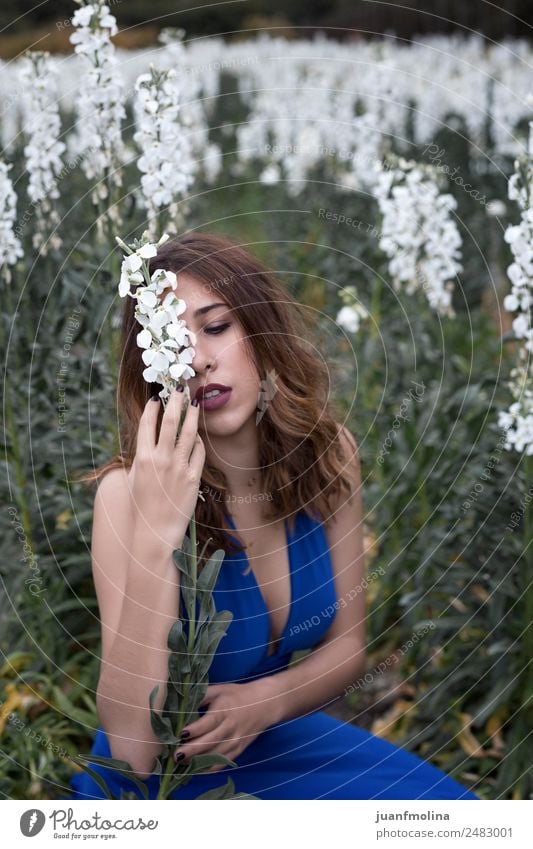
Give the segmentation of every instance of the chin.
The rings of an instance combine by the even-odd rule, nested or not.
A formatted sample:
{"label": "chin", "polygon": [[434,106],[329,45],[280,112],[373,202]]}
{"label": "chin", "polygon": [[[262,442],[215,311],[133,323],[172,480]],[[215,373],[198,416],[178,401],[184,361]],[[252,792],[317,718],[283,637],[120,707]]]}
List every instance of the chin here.
{"label": "chin", "polygon": [[238,411],[222,408],[218,411],[212,411],[204,415],[205,417],[200,416],[198,424],[198,430],[212,436],[229,437],[238,433],[245,427],[255,427],[256,408],[255,405],[252,411]]}

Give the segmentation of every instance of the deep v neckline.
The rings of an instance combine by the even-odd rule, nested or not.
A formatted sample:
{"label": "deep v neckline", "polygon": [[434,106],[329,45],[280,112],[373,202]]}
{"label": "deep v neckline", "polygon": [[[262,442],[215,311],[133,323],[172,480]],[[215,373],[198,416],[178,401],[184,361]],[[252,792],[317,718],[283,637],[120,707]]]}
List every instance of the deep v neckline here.
{"label": "deep v neckline", "polygon": [[[291,623],[295,595],[294,592],[294,571],[292,559],[292,535],[289,529],[286,518],[283,519],[288,558],[289,572],[290,598],[288,614],[286,622],[277,641],[273,642],[273,634],[271,612],[267,604],[260,586],[254,573],[246,550],[242,550],[249,568],[248,574],[250,575],[267,617],[268,625],[268,640],[266,645],[264,657],[270,659],[278,655],[281,649],[284,644],[287,632]],[[225,514],[233,530],[237,531],[235,524],[229,513]],[[274,651],[269,653],[269,649],[271,645],[275,646]]]}

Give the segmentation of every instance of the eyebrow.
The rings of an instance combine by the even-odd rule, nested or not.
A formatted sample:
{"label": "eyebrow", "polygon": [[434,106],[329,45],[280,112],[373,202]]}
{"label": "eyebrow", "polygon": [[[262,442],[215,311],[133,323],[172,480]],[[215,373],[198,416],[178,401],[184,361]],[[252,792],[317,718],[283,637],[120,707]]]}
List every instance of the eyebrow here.
{"label": "eyebrow", "polygon": [[223,302],[218,302],[200,308],[196,310],[193,314],[195,318],[208,312],[216,308],[221,306],[225,307],[229,306]]}

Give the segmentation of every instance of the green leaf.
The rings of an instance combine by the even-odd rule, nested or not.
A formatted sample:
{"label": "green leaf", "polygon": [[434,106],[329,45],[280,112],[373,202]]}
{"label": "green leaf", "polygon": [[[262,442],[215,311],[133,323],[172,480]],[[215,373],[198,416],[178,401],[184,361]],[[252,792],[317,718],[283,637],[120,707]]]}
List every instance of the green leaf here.
{"label": "green leaf", "polygon": [[83,725],[93,730],[97,730],[98,721],[96,715],[73,705],[63,691],[58,686],[53,686],[52,690],[54,697],[55,703],[54,707],[65,714],[70,718]]}
{"label": "green leaf", "polygon": [[190,760],[191,772],[195,773],[210,768],[211,766],[224,764],[226,766],[238,767],[238,765],[233,761],[221,754],[213,753],[193,756]]}
{"label": "green leaf", "polygon": [[173,684],[179,692],[183,693],[184,689],[184,679],[185,675],[191,672],[191,659],[187,651],[183,652],[175,652],[169,655],[168,664],[169,676]]}
{"label": "green leaf", "polygon": [[190,553],[190,545],[188,537],[184,537],[182,549],[177,549],[173,551],[173,560],[180,574],[180,595],[183,599],[187,615],[189,620],[193,619],[195,615],[196,593],[196,588],[192,580],[191,573],[191,569],[192,559]]}
{"label": "green leaf", "polygon": [[175,735],[168,717],[165,717],[155,711],[153,707],[153,703],[160,685],[157,685],[151,692],[149,697],[151,725],[154,733],[160,741],[166,744],[175,744],[179,743],[179,739]]}
{"label": "green leaf", "polygon": [[186,651],[186,646],[183,634],[183,623],[181,619],[177,619],[172,625],[167,638],[167,644],[169,649],[174,652]]}
{"label": "green leaf", "polygon": [[225,553],[223,549],[217,549],[202,569],[197,582],[197,592],[200,599],[200,610],[198,618],[199,623],[203,623],[214,610],[214,605],[212,597],[212,593],[217,580]]}
{"label": "green leaf", "polygon": [[101,756],[91,755],[87,756],[79,755],[77,756],[70,756],[72,760],[77,763],[85,769],[87,762],[100,765],[106,768],[111,769],[119,775],[121,775],[134,783],[147,800],[149,793],[147,785],[135,775],[131,765],[125,761],[113,758],[108,758]]}
{"label": "green leaf", "polygon": [[172,718],[176,719],[180,711],[182,698],[180,693],[178,693],[171,681],[167,685],[167,693],[163,710],[164,715],[169,714],[169,718],[172,724]]}
{"label": "green leaf", "polygon": [[205,793],[197,797],[197,800],[220,799],[229,799],[233,798],[235,790],[233,779],[229,778],[226,784],[208,791]]}
{"label": "green leaf", "polygon": [[75,762],[79,764],[85,772],[89,774],[92,779],[96,782],[99,787],[105,794],[107,798],[111,800],[115,800],[116,798],[108,788],[104,778],[98,773],[93,770],[85,764],[78,761],[74,755],[71,759]]}
{"label": "green leaf", "polygon": [[493,714],[501,703],[508,700],[507,697],[517,686],[517,681],[514,679],[503,681],[499,681],[490,691],[484,700],[476,707],[472,708],[471,712],[473,716],[472,723],[472,727],[478,727],[484,723],[486,719]]}

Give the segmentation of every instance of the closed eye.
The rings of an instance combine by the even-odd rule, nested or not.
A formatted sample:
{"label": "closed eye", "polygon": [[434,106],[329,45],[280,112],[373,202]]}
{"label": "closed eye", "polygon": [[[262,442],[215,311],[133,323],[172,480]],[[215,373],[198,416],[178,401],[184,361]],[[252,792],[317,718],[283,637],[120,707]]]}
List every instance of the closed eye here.
{"label": "closed eye", "polygon": [[225,323],[220,325],[215,326],[211,326],[207,328],[205,328],[205,332],[210,334],[214,334],[216,335],[222,332],[229,327],[230,327],[230,323]]}

